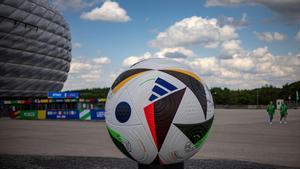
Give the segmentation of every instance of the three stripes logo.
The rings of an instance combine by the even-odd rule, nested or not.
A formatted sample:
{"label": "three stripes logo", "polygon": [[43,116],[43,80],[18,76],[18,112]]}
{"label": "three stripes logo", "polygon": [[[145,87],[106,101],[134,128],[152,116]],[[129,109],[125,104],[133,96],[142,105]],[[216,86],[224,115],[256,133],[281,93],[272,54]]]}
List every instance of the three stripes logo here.
{"label": "three stripes logo", "polygon": [[158,77],[155,82],[155,85],[152,90],[152,93],[148,100],[151,101],[153,101],[159,97],[164,95],[177,89],[177,87],[176,87],[170,83],[166,81],[165,80]]}

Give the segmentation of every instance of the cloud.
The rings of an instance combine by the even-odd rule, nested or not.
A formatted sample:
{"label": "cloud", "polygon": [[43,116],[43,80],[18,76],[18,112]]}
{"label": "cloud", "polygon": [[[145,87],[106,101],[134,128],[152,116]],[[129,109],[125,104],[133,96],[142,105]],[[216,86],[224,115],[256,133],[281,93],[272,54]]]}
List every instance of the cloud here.
{"label": "cloud", "polygon": [[187,60],[186,63],[193,67],[197,71],[209,82],[210,86],[217,86],[235,88],[252,88],[259,87],[266,84],[270,84],[279,86],[284,84],[288,82],[293,82],[299,80],[300,68],[300,54],[293,54],[286,56],[275,56],[270,52],[266,46],[262,48],[258,48],[251,51],[242,50],[238,51],[240,53],[233,53],[231,59],[224,59],[216,57],[195,58],[191,60]]}
{"label": "cloud", "polygon": [[200,75],[209,76],[216,74],[216,72],[218,72],[220,67],[219,66],[219,60],[215,57],[206,57],[202,58],[201,57],[197,58],[194,58],[196,59],[186,61],[185,63],[189,65],[195,69],[196,70],[197,70]]}
{"label": "cloud", "polygon": [[149,52],[144,53],[143,55],[139,56],[130,56],[123,60],[122,65],[128,67],[132,65],[145,59],[148,59],[153,57],[151,53]]}
{"label": "cloud", "polygon": [[270,32],[265,32],[257,33],[259,32],[254,32],[254,33],[258,39],[264,41],[269,42],[278,41],[282,41],[286,39],[286,36],[283,34],[278,32],[274,32],[273,34]]}
{"label": "cloud", "polygon": [[103,65],[108,64],[110,63],[110,59],[106,57],[91,58],[83,57],[74,57],[72,60],[70,68],[70,72],[68,73],[74,74],[79,73],[83,73],[81,72],[87,73],[92,70],[102,66]]}
{"label": "cloud", "polygon": [[87,72],[85,71],[89,71],[93,68],[92,64],[91,64],[88,62],[84,61],[81,59],[73,58],[71,64],[70,68],[70,72],[68,73],[73,74],[80,73],[82,71]]}
{"label": "cloud", "polygon": [[287,38],[286,37],[284,34],[276,32],[274,32],[273,37],[273,39],[277,41],[281,41]]}
{"label": "cloud", "polygon": [[[300,54],[290,54],[286,56],[280,56],[272,54],[268,49],[268,47],[263,47],[248,51],[242,48],[240,40],[230,40],[232,41],[227,41],[222,44],[222,49],[232,51],[227,53],[230,57],[226,59],[214,56],[205,57],[201,56],[196,56],[193,52],[193,56],[182,57],[178,58],[171,57],[172,59],[177,60],[190,66],[207,82],[209,86],[216,86],[234,88],[252,88],[259,87],[266,84],[270,84],[280,86],[288,82],[293,82],[299,80],[300,68]],[[123,66],[129,66],[144,59],[159,57],[163,58],[173,52],[161,52],[166,49],[162,49],[155,53],[146,52],[146,53],[140,56],[130,56],[123,61]],[[166,54],[164,56],[160,53]]]}
{"label": "cloud", "polygon": [[107,64],[111,63],[111,60],[107,57],[100,57],[93,59],[94,62],[101,65]]}
{"label": "cloud", "polygon": [[295,37],[296,40],[300,40],[300,28]]}
{"label": "cloud", "polygon": [[195,57],[196,56],[193,51],[190,50],[183,47],[178,47],[174,48],[165,48],[153,54],[149,52],[147,52],[140,56],[130,56],[124,59],[122,65],[126,67],[132,66],[132,65],[137,63],[143,60],[151,58],[170,58],[175,60],[179,60],[191,57]]}
{"label": "cloud", "polygon": [[112,82],[110,77],[110,73],[104,72],[103,67],[105,65],[110,63],[111,62],[109,58],[105,57],[92,58],[84,57],[74,57],[72,60],[69,75],[67,81],[66,81],[64,86],[64,90],[79,89],[88,88],[103,87],[110,86]]}
{"label": "cloud", "polygon": [[76,42],[77,43],[73,43],[72,46],[73,48],[78,49],[76,48],[81,48],[82,46],[80,43]]}
{"label": "cloud", "polygon": [[216,18],[208,19],[196,16],[192,16],[194,17],[186,18],[177,22],[165,30],[165,32],[160,32],[155,39],[150,41],[149,44],[150,47],[165,48],[176,47],[180,46],[193,45],[198,45],[202,46],[206,48],[214,48],[218,47],[219,43],[228,40],[236,38],[238,36],[235,31],[235,28],[229,25],[220,26]]}
{"label": "cloud", "polygon": [[165,58],[163,57],[172,58],[182,58],[195,57],[196,55],[192,50],[182,47],[176,47],[174,48],[166,48],[162,49],[159,51],[155,53],[155,56],[159,58]]}
{"label": "cloud", "polygon": [[248,24],[247,14],[245,13],[243,13],[240,19],[241,20],[237,20],[233,17],[223,16],[218,17],[218,24],[222,26],[225,25],[229,25],[236,28],[242,28],[248,26],[249,22]]}
{"label": "cloud", "polygon": [[250,1],[252,0],[247,1],[243,0],[206,0],[205,2],[205,6],[208,7],[223,6],[239,5],[240,4],[248,3],[252,2],[252,4],[255,0]]}
{"label": "cloud", "polygon": [[237,58],[231,59],[221,60],[221,64],[222,66],[228,68],[226,69],[236,70],[238,72],[256,72],[252,70],[255,69],[255,65],[256,65],[253,58],[248,57],[235,57]]}
{"label": "cloud", "polygon": [[131,20],[129,16],[127,14],[126,10],[125,10],[119,6],[120,5],[116,2],[109,1],[105,1],[102,5],[101,7],[97,7],[88,12],[85,12],[81,14],[80,18],[83,19],[95,21],[97,20],[113,22],[127,22]]}
{"label": "cloud", "polygon": [[241,45],[241,41],[239,40],[227,40],[229,41],[224,41],[221,45],[221,49],[222,57],[226,58],[231,57],[232,57],[232,55],[239,53],[242,49],[243,48],[239,45]]}
{"label": "cloud", "polygon": [[170,53],[166,53],[165,56],[165,57],[170,58],[187,58],[187,56],[182,53],[176,52],[168,52]]}
{"label": "cloud", "polygon": [[82,9],[86,7],[90,7],[94,5],[95,5],[96,1],[97,0],[84,0],[86,1],[80,0],[52,0],[52,4],[55,6],[56,6],[62,10],[67,10],[69,9],[74,10],[78,10]]}
{"label": "cloud", "polygon": [[300,9],[299,11],[300,1],[298,0],[250,0],[207,0],[205,1],[205,5],[206,7],[225,6],[235,6],[243,4],[244,5],[262,5],[272,10],[272,11],[280,16],[284,22],[293,23],[298,23],[300,20]]}
{"label": "cloud", "polygon": [[153,53],[147,52],[139,56],[129,56],[122,61],[123,66],[118,69],[111,72],[107,72],[104,66],[112,62],[106,57],[91,58],[81,57],[75,57],[72,61],[68,79],[63,90],[102,87],[109,87],[118,75],[130,66],[144,59],[153,58],[164,58],[168,57],[172,59],[191,66],[207,83],[211,87],[219,86],[220,87],[227,87],[236,89],[253,88],[259,87],[266,84],[270,84],[278,86],[299,80],[300,68],[300,53],[296,54],[290,53],[287,55],[275,55],[271,53],[267,47],[262,47],[251,50],[246,50],[241,47],[241,42],[238,40],[231,40],[223,43],[221,48],[233,51],[228,53],[229,57],[225,59],[215,56],[199,56],[189,49],[183,47],[171,48],[165,48]]}

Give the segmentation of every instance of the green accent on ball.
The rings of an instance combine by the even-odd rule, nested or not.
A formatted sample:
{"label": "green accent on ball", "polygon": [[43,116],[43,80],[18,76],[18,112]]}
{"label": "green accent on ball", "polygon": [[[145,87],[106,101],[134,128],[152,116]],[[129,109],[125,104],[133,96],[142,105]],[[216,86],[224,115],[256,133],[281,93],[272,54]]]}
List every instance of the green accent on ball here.
{"label": "green accent on ball", "polygon": [[129,158],[135,161],[136,161],[130,154],[125,147],[123,143],[123,139],[121,135],[116,131],[108,127],[107,128],[108,132],[112,139],[112,140],[114,143],[118,148],[121,152]]}
{"label": "green accent on ball", "polygon": [[207,138],[211,130],[210,128],[209,130],[203,137],[203,138],[198,141],[194,144],[195,148],[198,148],[202,146],[204,142]]}
{"label": "green accent on ball", "polygon": [[116,140],[122,143],[122,138],[120,134],[112,129],[108,127],[107,128],[109,133],[111,137],[112,137]]}
{"label": "green accent on ball", "polygon": [[208,136],[209,131],[211,127],[213,120],[214,117],[213,117],[208,120],[204,122],[195,124],[174,124],[175,126],[183,132],[185,136],[187,136],[194,145],[196,148],[200,147]]}
{"label": "green accent on ball", "polygon": [[141,86],[147,82],[150,81],[154,81],[155,79],[156,78],[152,78],[148,79],[138,85]]}

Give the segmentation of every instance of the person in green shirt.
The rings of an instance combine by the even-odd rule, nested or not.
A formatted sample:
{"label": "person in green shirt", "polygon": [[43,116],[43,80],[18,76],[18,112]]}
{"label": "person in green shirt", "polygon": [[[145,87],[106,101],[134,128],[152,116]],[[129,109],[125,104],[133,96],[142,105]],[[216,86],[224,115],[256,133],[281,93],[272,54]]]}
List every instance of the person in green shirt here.
{"label": "person in green shirt", "polygon": [[275,106],[271,100],[270,103],[267,107],[267,111],[269,116],[269,123],[272,124],[273,117],[275,113]]}
{"label": "person in green shirt", "polygon": [[284,125],[285,124],[287,124],[287,109],[288,109],[286,104],[284,103],[282,103],[280,107],[280,124],[282,124],[283,123],[282,119],[284,119]]}

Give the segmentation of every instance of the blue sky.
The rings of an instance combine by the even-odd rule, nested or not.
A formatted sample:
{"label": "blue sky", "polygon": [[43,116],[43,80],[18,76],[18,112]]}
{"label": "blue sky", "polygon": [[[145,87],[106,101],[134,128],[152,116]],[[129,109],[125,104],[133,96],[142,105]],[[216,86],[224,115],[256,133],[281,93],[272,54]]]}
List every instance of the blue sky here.
{"label": "blue sky", "polygon": [[142,59],[156,57],[169,57],[184,62],[196,70],[204,79],[210,87],[249,88],[253,88],[268,84],[279,86],[295,81],[300,80],[300,2],[296,0],[282,1],[254,0],[247,1],[241,0],[208,0],[204,1],[196,0],[181,1],[177,0],[170,0],[160,1],[156,0],[148,1],[137,0],[109,1],[91,0],[87,1],[81,0],[52,0],[53,4],[60,8],[71,30],[73,48],[72,53],[73,59],[70,74],[64,88],[66,90],[71,89],[101,87],[109,87],[117,75],[134,63]]}

